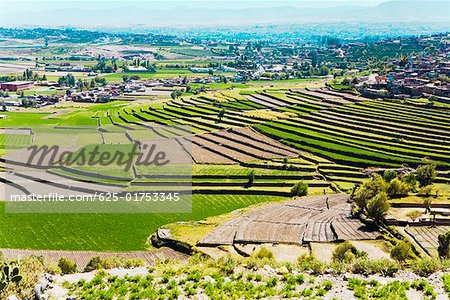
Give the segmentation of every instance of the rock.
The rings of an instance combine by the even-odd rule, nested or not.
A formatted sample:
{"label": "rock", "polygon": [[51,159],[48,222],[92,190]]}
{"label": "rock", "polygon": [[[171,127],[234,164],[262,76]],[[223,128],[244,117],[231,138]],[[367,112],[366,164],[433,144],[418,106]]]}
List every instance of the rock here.
{"label": "rock", "polygon": [[224,280],[225,283],[227,283],[231,282],[231,279],[229,277],[225,277]]}
{"label": "rock", "polygon": [[6,300],[19,300],[17,296],[15,295],[11,295],[7,297]]}
{"label": "rock", "polygon": [[293,275],[297,275],[300,273],[296,270],[292,270],[291,272]]}
{"label": "rock", "polygon": [[269,273],[274,273],[275,271],[273,268],[268,265],[266,265],[263,267],[264,269],[265,270]]}
{"label": "rock", "polygon": [[204,281],[206,282],[215,283],[215,279],[214,279],[208,275],[204,277]]}
{"label": "rock", "polygon": [[348,273],[345,273],[343,276],[344,281],[348,281],[351,277]]}

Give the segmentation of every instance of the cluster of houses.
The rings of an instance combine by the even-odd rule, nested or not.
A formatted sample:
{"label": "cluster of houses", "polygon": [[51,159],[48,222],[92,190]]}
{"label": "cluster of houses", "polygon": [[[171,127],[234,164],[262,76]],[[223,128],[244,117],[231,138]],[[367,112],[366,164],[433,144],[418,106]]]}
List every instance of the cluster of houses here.
{"label": "cluster of houses", "polygon": [[436,53],[418,56],[404,57],[400,59],[392,59],[390,66],[391,70],[382,76],[372,74],[362,79],[357,87],[362,94],[369,97],[384,98],[435,98],[442,101],[450,103],[450,47],[447,46]]}

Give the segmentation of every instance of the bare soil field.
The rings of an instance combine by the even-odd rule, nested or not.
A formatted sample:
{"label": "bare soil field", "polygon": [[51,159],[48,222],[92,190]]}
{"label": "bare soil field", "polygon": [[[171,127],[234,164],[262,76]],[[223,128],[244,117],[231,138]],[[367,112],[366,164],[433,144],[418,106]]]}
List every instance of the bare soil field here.
{"label": "bare soil field", "polygon": [[450,231],[450,226],[438,226],[434,227],[422,226],[411,226],[405,228],[405,232],[410,235],[410,236],[423,250],[429,254],[436,254],[437,249],[438,245],[438,235]]}
{"label": "bare soil field", "polygon": [[220,163],[241,162],[246,162],[264,159],[268,159],[286,157],[293,158],[298,156],[299,151],[293,148],[283,145],[275,140],[259,134],[249,128],[241,128],[230,131],[225,130],[217,132],[197,135],[193,137],[193,156],[195,161],[199,163]]}
{"label": "bare soil field", "polygon": [[357,219],[350,216],[351,206],[347,201],[349,196],[345,194],[325,195],[302,198],[291,201],[269,205],[257,209],[233,219],[218,226],[199,241],[199,245],[222,245],[256,243],[276,243],[301,245],[307,242],[328,242],[351,239],[356,240],[367,240],[374,239],[379,236],[379,232],[369,227]]}

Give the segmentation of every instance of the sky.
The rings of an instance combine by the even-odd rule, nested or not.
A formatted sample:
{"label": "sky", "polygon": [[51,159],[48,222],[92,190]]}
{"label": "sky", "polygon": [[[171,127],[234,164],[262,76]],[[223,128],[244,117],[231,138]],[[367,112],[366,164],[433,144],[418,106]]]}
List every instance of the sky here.
{"label": "sky", "polygon": [[113,0],[80,0],[76,1],[58,0],[0,0],[0,8],[11,12],[18,12],[26,10],[31,11],[44,11],[57,9],[76,8],[89,9],[112,8],[123,6],[150,7],[149,6],[157,8],[163,7],[169,5],[176,6],[180,6],[192,8],[207,7],[228,7],[232,6],[238,8],[284,6],[312,7],[329,7],[345,5],[370,6],[374,6],[387,0],[317,0],[313,1],[309,0],[291,0],[271,1],[249,0],[244,1],[240,0],[230,0],[226,1],[222,0],[195,1],[187,0],[168,1],[154,0]]}
{"label": "sky", "polygon": [[169,26],[173,27],[184,26],[236,26],[278,24],[287,24],[337,22],[446,22],[450,19],[448,0],[304,0],[244,0],[205,0],[201,1],[181,0],[80,0],[0,0],[0,26],[12,27],[17,26],[40,26],[55,27],[62,26],[120,28],[127,27],[147,27]]}

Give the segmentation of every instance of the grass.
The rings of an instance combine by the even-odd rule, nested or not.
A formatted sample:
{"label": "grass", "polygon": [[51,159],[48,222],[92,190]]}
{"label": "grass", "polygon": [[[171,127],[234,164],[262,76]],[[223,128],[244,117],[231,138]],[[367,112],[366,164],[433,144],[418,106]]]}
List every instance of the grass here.
{"label": "grass", "polygon": [[66,250],[120,251],[144,250],[147,246],[147,239],[159,227],[166,224],[181,221],[201,220],[211,216],[224,214],[240,208],[259,203],[271,201],[278,201],[284,198],[271,196],[213,195],[194,195],[192,202],[192,213],[180,214],[8,214],[4,213],[5,203],[0,201],[0,228],[7,229],[2,231],[0,235],[0,248],[41,249]]}

